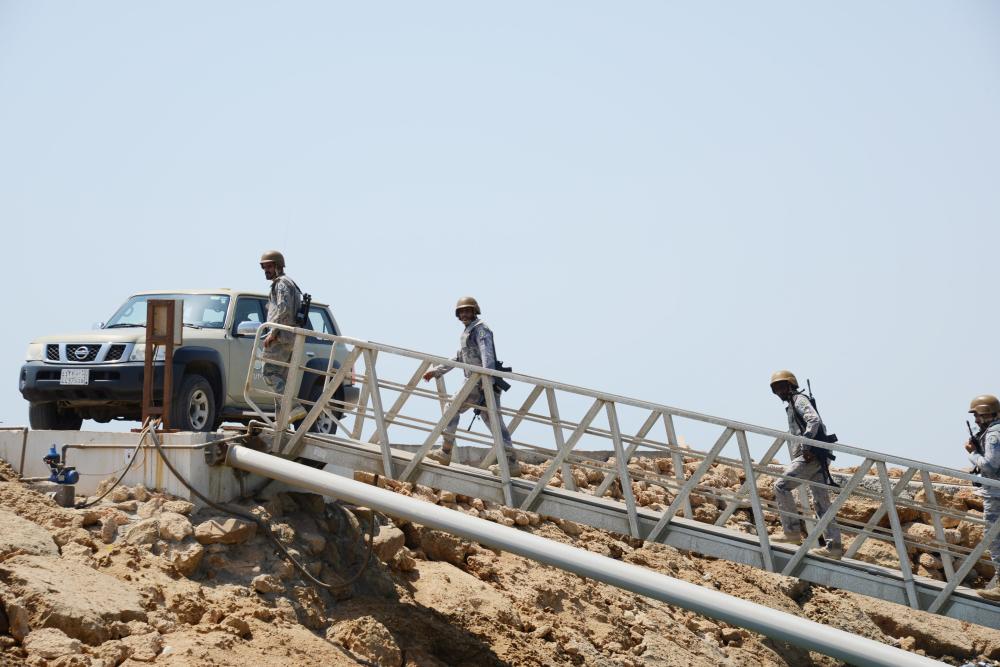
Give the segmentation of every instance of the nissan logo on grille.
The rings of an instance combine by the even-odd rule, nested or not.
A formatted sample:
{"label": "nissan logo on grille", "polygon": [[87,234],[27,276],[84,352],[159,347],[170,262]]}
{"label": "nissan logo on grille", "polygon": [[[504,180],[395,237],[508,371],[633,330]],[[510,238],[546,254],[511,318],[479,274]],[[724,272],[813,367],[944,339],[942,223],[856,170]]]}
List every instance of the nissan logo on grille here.
{"label": "nissan logo on grille", "polygon": [[79,360],[82,361],[86,359],[90,352],[88,347],[80,345],[74,352],[74,356]]}

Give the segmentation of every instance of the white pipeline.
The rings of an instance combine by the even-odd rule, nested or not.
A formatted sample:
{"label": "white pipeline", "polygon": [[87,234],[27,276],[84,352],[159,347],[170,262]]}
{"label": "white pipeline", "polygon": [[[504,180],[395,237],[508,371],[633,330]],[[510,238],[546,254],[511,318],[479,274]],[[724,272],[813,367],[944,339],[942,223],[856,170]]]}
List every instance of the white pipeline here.
{"label": "white pipeline", "polygon": [[474,517],[248,448],[233,445],[229,447],[226,462],[233,467],[402,518],[459,536],[683,608],[860,666],[897,667],[937,665],[937,661],[837,629],[636,566]]}

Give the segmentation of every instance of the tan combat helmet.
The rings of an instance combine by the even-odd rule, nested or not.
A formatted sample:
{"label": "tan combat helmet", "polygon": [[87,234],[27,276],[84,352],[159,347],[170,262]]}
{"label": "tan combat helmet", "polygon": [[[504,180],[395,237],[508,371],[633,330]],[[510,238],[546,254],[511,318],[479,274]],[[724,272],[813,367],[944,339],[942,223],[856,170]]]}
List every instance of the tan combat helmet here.
{"label": "tan combat helmet", "polygon": [[990,395],[981,395],[974,398],[970,404],[969,412],[979,415],[995,415],[1000,414],[1000,401],[996,396]]}
{"label": "tan combat helmet", "polygon": [[473,308],[476,315],[480,315],[481,310],[476,299],[470,296],[465,296],[458,299],[455,309],[456,316],[460,309],[469,307]]}
{"label": "tan combat helmet", "polygon": [[282,253],[276,250],[270,250],[263,253],[260,259],[260,263],[270,262],[274,262],[278,268],[285,268],[285,260]]}
{"label": "tan combat helmet", "polygon": [[799,385],[795,376],[793,373],[787,370],[780,370],[773,373],[771,377],[770,384],[772,388],[779,382],[785,381],[790,383],[792,387],[797,389]]}

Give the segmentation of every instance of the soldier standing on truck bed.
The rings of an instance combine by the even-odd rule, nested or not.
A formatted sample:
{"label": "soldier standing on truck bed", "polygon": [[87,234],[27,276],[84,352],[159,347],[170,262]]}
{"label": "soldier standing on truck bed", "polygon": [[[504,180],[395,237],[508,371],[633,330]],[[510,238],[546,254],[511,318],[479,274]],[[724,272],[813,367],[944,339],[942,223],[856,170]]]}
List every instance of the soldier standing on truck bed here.
{"label": "soldier standing on truck bed", "polygon": [[[980,431],[966,443],[965,448],[969,455],[970,460],[975,467],[973,471],[989,479],[1000,480],[1000,401],[994,395],[981,395],[971,401],[969,412],[973,414]],[[993,601],[1000,601],[1000,535],[996,535],[988,546],[995,571],[993,578],[986,587],[978,592],[981,597]],[[1000,520],[1000,489],[993,487],[980,487],[978,492],[983,497],[985,528],[986,532]]]}
{"label": "soldier standing on truck bed", "polygon": [[[263,253],[260,259],[260,266],[267,279],[271,281],[267,311],[267,322],[296,327],[296,319],[302,299],[301,292],[296,284],[284,273],[285,261],[282,252],[271,250]],[[264,350],[262,355],[265,361],[263,369],[263,379],[278,394],[284,393],[288,367],[266,362],[270,360],[286,363],[290,361],[294,339],[293,332],[272,329],[263,340]],[[293,413],[291,421],[296,421],[295,417],[301,418],[305,416],[305,409],[298,405]]]}
{"label": "soldier standing on truck bed", "polygon": [[[477,301],[471,297],[461,297],[456,304],[455,315],[464,326],[459,349],[453,361],[493,369],[501,368],[497,361],[492,330],[478,317],[481,311]],[[492,426],[481,384],[477,386],[469,395],[466,402],[444,430],[443,435],[443,445],[428,452],[427,457],[445,466],[450,464],[455,440],[455,434],[461,414],[472,407],[488,426]],[[503,445],[511,476],[520,476],[520,471],[508,429],[500,416],[499,424]],[[486,376],[492,385],[498,411],[500,406],[500,394],[503,387],[510,387],[502,378]],[[442,376],[452,370],[452,366],[441,364],[427,371],[422,378],[426,381]],[[466,379],[472,375],[472,371],[465,370]],[[493,473],[498,472],[491,466]]]}

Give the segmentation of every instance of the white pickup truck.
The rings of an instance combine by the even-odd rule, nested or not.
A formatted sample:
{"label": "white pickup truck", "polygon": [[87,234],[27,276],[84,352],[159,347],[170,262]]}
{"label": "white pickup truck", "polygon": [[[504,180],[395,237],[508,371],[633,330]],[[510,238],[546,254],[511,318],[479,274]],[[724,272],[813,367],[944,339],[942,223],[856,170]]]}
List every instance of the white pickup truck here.
{"label": "white pickup truck", "polygon": [[[173,359],[173,399],[171,426],[188,431],[215,431],[223,421],[245,422],[254,417],[242,393],[252,363],[254,326],[248,324],[266,321],[267,295],[226,289],[146,291],[129,297],[111,318],[94,331],[41,337],[29,344],[18,387],[29,404],[29,418],[32,429],[78,430],[85,418],[103,422],[113,420],[140,420],[145,354],[145,321],[148,299],[183,299],[183,345],[175,351]],[[331,353],[337,369],[348,354],[344,345],[309,337],[306,346],[307,365],[325,371]],[[308,328],[335,336],[341,332],[328,305],[312,302],[308,316]],[[322,390],[322,376],[306,372],[298,396],[313,400]],[[358,391],[349,376],[333,399],[351,404],[357,401]],[[154,362],[154,383],[157,391],[162,391],[164,361],[161,347]],[[325,415],[315,423],[313,430],[328,433],[336,432],[336,422]],[[257,405],[273,405],[271,399],[252,397]]]}

